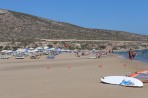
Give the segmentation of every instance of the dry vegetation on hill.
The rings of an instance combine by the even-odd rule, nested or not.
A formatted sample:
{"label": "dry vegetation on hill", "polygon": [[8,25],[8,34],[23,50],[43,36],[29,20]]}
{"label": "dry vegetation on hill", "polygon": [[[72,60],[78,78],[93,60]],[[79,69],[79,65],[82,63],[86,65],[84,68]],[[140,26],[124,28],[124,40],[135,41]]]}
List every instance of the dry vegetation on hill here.
{"label": "dry vegetation on hill", "polygon": [[88,40],[130,40],[139,40],[139,41],[143,40],[147,40],[147,36],[130,33],[121,31],[106,30],[98,29],[93,29],[85,28],[70,24],[69,23],[59,22],[38,17],[27,14],[17,12],[6,10],[0,9],[0,41],[2,42],[9,41],[16,42],[25,41],[30,42],[35,41],[36,38],[43,39],[69,39]]}
{"label": "dry vegetation on hill", "polygon": [[[45,46],[45,43],[50,46],[55,46],[68,49],[93,49],[91,48],[100,49],[105,48],[106,46],[114,44],[113,48],[116,49],[126,49],[130,47],[137,49],[144,49],[148,47],[148,45],[146,41],[148,40],[148,36],[144,35],[141,35],[127,32],[111,30],[96,29],[86,28],[67,23],[54,21],[55,20],[50,20],[43,18],[23,13],[12,11],[1,9],[0,10],[0,50],[3,49],[16,49],[20,47],[30,47]],[[102,40],[100,41],[79,41],[73,42],[72,41],[66,42],[68,41],[63,42],[41,42],[41,39],[48,39],[65,40],[69,39],[80,40]],[[140,41],[140,43],[136,42],[132,43],[125,42],[127,41]],[[110,42],[115,41],[117,42],[112,43]],[[122,41],[123,42],[118,42],[118,41]],[[106,42],[104,41],[107,40]]]}

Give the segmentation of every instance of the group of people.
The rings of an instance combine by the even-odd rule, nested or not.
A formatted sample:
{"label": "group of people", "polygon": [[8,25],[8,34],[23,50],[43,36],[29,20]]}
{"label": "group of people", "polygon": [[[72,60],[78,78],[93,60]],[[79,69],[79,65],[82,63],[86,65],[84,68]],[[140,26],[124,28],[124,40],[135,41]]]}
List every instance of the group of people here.
{"label": "group of people", "polygon": [[137,53],[133,51],[132,50],[131,48],[128,52],[129,58],[131,61],[133,60]]}

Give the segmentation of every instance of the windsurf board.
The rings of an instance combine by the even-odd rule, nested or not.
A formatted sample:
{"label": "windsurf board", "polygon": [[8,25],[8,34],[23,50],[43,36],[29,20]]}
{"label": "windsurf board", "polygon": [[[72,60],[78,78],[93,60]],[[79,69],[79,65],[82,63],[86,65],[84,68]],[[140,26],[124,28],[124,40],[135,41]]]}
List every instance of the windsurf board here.
{"label": "windsurf board", "polygon": [[107,77],[102,77],[101,80],[101,82],[111,84],[119,85],[123,86],[136,87],[143,87],[143,83],[139,80],[135,78],[131,77],[123,76],[105,76]]}

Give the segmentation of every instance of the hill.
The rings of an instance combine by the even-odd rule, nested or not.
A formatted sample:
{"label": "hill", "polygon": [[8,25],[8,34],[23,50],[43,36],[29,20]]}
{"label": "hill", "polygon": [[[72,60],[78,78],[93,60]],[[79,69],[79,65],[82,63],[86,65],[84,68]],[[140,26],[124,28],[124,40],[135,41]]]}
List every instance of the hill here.
{"label": "hill", "polygon": [[11,41],[15,41],[13,42],[20,41],[35,41],[35,39],[69,39],[88,40],[126,40],[131,41],[138,40],[140,41],[147,40],[147,36],[143,35],[136,34],[127,32],[110,30],[94,29],[86,28],[77,26],[72,24],[50,20],[35,16],[23,13],[12,11],[8,10],[0,9],[0,42]]}

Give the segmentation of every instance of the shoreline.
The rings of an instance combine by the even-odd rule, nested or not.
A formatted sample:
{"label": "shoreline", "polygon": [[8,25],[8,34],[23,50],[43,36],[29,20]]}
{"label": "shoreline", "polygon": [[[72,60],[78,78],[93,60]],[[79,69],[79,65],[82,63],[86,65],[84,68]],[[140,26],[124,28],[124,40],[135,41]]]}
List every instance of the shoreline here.
{"label": "shoreline", "polygon": [[[128,52],[130,50],[128,49],[122,49],[118,50],[112,50],[115,52]],[[144,50],[148,50],[148,49],[133,49],[133,51],[140,50],[138,51],[142,50],[140,51]]]}
{"label": "shoreline", "polygon": [[[114,52],[114,54],[116,54],[119,55],[119,57],[123,58],[128,59],[128,51],[118,51],[118,52]],[[137,54],[137,56],[135,56],[134,60],[141,62],[148,63],[148,60],[146,58],[143,57],[141,57],[141,55],[140,56],[138,56],[139,54]],[[141,50],[138,51],[138,53],[140,52],[140,53],[142,52],[145,50],[147,51],[147,49]],[[137,50],[133,50],[134,53],[136,51],[137,52]],[[127,55],[124,52],[127,52]],[[120,52],[122,53],[120,54]],[[123,52],[123,53],[122,52]],[[144,55],[144,54],[143,54]],[[141,59],[142,58],[142,59]]]}
{"label": "shoreline", "polygon": [[[136,59],[132,60],[135,61],[136,61],[140,63],[146,63],[144,64],[148,65],[148,62],[143,61]],[[129,59],[121,55],[117,54],[115,55],[118,55],[119,58],[124,59],[128,59],[129,61]]]}

